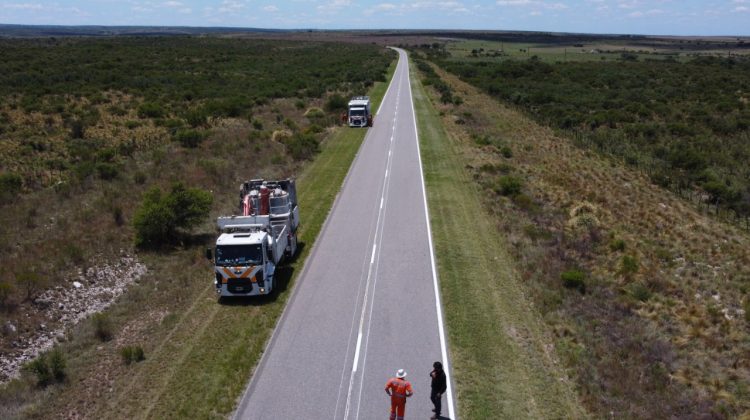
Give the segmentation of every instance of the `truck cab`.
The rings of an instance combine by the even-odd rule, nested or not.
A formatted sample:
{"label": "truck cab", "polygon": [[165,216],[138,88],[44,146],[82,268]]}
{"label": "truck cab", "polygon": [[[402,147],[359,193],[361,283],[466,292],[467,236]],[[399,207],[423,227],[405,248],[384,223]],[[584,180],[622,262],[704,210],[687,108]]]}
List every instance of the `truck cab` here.
{"label": "truck cab", "polygon": [[262,231],[248,232],[239,231],[221,234],[216,242],[215,255],[215,285],[220,296],[246,296],[261,295],[271,293],[275,284],[274,280],[275,268],[272,254],[269,259],[268,234]]}
{"label": "truck cab", "polygon": [[348,104],[347,119],[348,125],[351,127],[372,127],[373,119],[371,112],[370,100],[368,96],[356,96],[351,99]]}

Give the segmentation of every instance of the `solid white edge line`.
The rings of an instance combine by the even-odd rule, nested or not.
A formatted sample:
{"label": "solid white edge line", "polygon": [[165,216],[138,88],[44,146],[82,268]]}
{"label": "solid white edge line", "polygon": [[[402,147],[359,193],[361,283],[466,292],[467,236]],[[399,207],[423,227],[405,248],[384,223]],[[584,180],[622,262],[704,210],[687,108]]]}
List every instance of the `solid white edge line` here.
{"label": "solid white edge line", "polygon": [[419,133],[417,123],[411,84],[408,56],[405,50],[400,50],[407,57],[406,61],[409,86],[410,101],[412,110],[419,164],[420,173],[428,235],[433,280],[438,321],[439,336],[441,345],[441,354],[443,361],[447,381],[447,398],[449,419],[456,420],[454,406],[450,373],[450,366],[447,351],[443,321],[443,317],[436,269],[434,248],[433,246],[429,212],[426,194],[426,190],[422,166],[421,151],[419,143]]}

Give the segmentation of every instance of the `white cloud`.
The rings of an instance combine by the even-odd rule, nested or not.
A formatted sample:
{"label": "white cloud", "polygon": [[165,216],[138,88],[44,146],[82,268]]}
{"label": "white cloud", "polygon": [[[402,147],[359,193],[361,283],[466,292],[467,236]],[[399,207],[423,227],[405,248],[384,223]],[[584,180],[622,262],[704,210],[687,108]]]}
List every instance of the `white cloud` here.
{"label": "white cloud", "polygon": [[178,1],[170,0],[172,1],[167,1],[161,4],[164,6],[167,7],[182,7],[183,5],[184,4]]}
{"label": "white cloud", "polygon": [[536,11],[540,8],[551,10],[561,10],[569,8],[565,3],[559,2],[553,2],[555,3],[539,0],[497,0],[496,3],[499,6],[522,7],[529,6],[533,6],[537,8]]}
{"label": "white cloud", "polygon": [[42,10],[43,8],[44,7],[40,4],[24,3],[13,3],[9,4],[5,4],[1,6],[7,9],[28,10]]}
{"label": "white cloud", "polygon": [[273,13],[274,12],[278,12],[279,10],[277,6],[273,5],[263,6],[262,10]]}
{"label": "white cloud", "polygon": [[238,1],[232,0],[223,0],[221,6],[216,10],[220,13],[233,13],[238,11],[246,7],[244,3]]}

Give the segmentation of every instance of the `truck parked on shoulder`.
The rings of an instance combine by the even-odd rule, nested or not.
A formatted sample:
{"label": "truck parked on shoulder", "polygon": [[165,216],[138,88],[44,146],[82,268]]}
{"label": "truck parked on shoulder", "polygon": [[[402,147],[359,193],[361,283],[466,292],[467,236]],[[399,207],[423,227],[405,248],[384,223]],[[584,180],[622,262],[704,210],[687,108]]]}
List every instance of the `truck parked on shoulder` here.
{"label": "truck parked on shoulder", "polygon": [[219,217],[216,223],[222,234],[217,238],[214,251],[207,249],[207,257],[214,262],[215,284],[216,290],[220,297],[265,295],[271,293],[276,286],[275,271],[281,262],[294,256],[297,249],[297,229],[299,225],[299,210],[297,204],[296,188],[293,180],[266,181],[261,179],[246,181],[241,185],[239,211],[241,215]]}
{"label": "truck parked on shoulder", "polygon": [[371,112],[371,104],[368,96],[355,96],[348,102],[347,120],[349,127],[372,127],[373,121],[373,116]]}

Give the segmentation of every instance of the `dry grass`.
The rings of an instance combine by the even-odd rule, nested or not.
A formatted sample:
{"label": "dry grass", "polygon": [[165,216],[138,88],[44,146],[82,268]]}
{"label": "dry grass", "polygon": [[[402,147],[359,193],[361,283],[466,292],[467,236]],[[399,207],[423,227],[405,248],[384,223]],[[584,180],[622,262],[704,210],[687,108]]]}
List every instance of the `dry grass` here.
{"label": "dry grass", "polygon": [[[516,263],[541,312],[557,333],[557,350],[577,378],[582,398],[594,413],[619,417],[686,417],[747,415],[750,408],[750,337],[745,310],[750,284],[750,239],[747,233],[704,215],[669,192],[651,184],[645,175],[576,147],[512,109],[502,105],[450,75],[439,72],[465,101],[461,107],[442,107],[443,124],[458,144],[476,181],[484,186],[485,204],[496,217],[498,227],[512,246]],[[499,197],[491,189],[499,174],[498,167],[524,180],[524,193],[514,198]],[[586,295],[561,288],[559,273],[571,267],[581,267],[588,273]],[[496,144],[480,146],[471,137],[483,134],[495,139]],[[512,149],[512,158],[504,158],[498,150],[499,143]],[[588,220],[580,221],[582,204]],[[621,240],[625,249],[610,244]]]}

